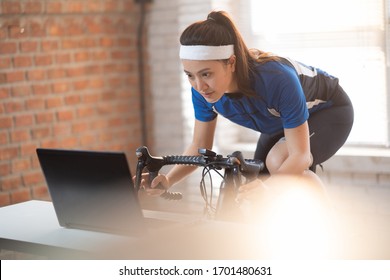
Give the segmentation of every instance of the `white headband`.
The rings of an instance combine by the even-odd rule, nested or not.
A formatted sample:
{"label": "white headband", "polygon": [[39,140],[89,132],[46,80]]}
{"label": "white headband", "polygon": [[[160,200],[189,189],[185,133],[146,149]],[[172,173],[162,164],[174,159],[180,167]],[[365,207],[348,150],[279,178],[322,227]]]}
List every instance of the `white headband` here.
{"label": "white headband", "polygon": [[180,50],[180,59],[193,60],[214,60],[227,59],[231,57],[234,53],[234,45],[233,44],[229,45],[217,46],[193,45],[181,45]]}

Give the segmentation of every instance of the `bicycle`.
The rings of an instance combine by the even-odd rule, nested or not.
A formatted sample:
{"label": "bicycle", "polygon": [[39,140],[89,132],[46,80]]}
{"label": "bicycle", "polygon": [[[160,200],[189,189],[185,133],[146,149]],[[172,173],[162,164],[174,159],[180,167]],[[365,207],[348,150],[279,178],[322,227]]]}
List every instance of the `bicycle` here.
{"label": "bicycle", "polygon": [[[143,146],[136,149],[136,155],[138,159],[135,182],[135,186],[137,193],[140,189],[141,179],[143,171],[146,169],[149,174],[149,183],[158,175],[161,168],[166,165],[189,165],[203,167],[202,177],[200,183],[201,194],[205,201],[205,208],[209,214],[214,216],[215,219],[229,221],[241,221],[241,213],[236,198],[237,193],[240,186],[255,179],[264,168],[264,164],[262,161],[253,159],[245,159],[239,150],[225,157],[207,149],[198,149],[199,156],[192,156],[174,155],[159,157],[151,156],[147,147]],[[212,190],[213,192],[212,178],[210,174],[212,170],[221,176],[222,180],[216,207],[213,206],[212,197],[213,199]],[[165,191],[161,196],[166,199],[177,200],[182,199],[182,194]],[[211,193],[209,198],[207,192],[205,178],[208,174],[211,186]],[[223,175],[218,171],[224,169]],[[164,189],[162,185],[156,187]]]}

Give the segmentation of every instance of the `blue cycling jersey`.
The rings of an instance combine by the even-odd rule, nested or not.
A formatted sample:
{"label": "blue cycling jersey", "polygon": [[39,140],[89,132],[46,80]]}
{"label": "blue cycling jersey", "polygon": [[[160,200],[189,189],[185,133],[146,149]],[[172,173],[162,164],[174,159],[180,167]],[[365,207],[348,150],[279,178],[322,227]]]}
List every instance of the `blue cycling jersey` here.
{"label": "blue cycling jersey", "polygon": [[255,96],[247,96],[237,93],[228,93],[223,95],[221,99],[214,103],[208,103],[201,94],[192,87],[192,97],[196,119],[202,121],[211,121],[219,114],[235,123],[263,133],[270,134],[277,133],[283,130],[283,128],[294,128],[304,123],[309,117],[309,113],[331,106],[332,106],[332,99],[338,87],[338,79],[317,68],[310,67],[292,60],[282,58],[278,61],[273,61],[256,65],[257,71],[252,82],[255,90]]}

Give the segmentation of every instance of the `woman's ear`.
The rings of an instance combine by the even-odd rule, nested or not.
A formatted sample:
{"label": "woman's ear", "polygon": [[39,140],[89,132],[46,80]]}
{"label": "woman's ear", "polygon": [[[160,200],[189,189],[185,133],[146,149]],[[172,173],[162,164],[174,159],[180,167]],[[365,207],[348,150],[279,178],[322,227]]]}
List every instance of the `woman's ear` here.
{"label": "woman's ear", "polygon": [[230,64],[232,68],[232,72],[235,72],[236,58],[235,54],[234,56],[233,54],[228,60],[228,64]]}

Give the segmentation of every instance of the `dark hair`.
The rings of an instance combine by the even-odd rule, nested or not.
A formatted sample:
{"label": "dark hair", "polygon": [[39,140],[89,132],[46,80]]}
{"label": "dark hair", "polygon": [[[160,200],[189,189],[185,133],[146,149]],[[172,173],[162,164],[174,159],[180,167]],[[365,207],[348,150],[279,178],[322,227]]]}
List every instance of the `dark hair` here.
{"label": "dark hair", "polygon": [[252,50],[248,49],[241,35],[235,25],[226,12],[222,11],[214,11],[209,13],[206,20],[193,23],[184,30],[180,37],[180,41],[181,45],[199,45],[216,46],[234,44],[234,53],[236,57],[236,70],[237,84],[239,89],[242,94],[250,96],[254,95],[254,90],[252,87],[251,82],[255,69],[255,62],[262,63],[278,59],[275,56],[256,49]]}

